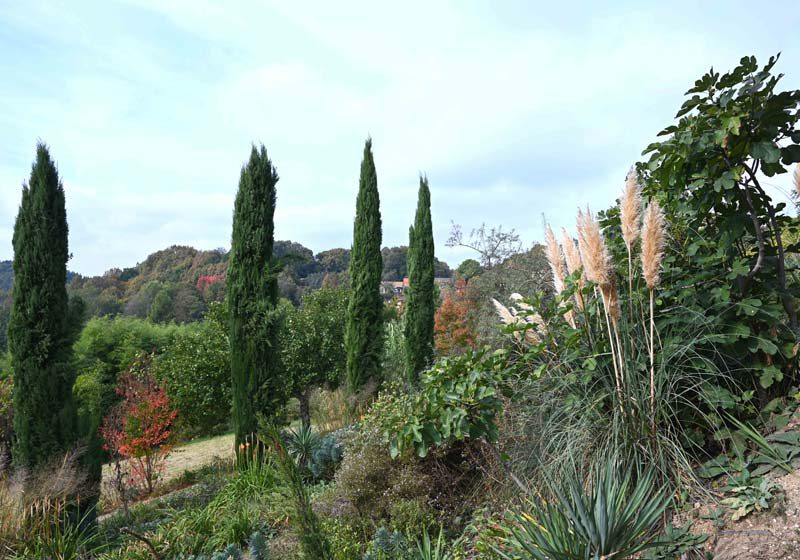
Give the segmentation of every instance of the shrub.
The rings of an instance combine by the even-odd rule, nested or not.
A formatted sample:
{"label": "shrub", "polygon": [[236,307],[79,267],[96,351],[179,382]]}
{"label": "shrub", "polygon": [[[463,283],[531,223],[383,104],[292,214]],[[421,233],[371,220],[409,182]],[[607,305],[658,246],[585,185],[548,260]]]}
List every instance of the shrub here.
{"label": "shrub", "polygon": [[212,303],[209,311],[202,322],[185,326],[177,331],[173,341],[165,346],[163,351],[154,362],[156,378],[163,382],[173,404],[180,416],[175,430],[183,437],[187,438],[218,433],[228,427],[231,412],[230,353],[225,319],[221,304]]}
{"label": "shrub", "polygon": [[500,397],[507,362],[502,352],[491,354],[484,350],[479,352],[468,352],[458,357],[441,359],[429,370],[420,375],[419,391],[391,396],[385,395],[374,404],[371,413],[381,426],[383,435],[389,443],[391,456],[396,457],[412,449],[418,456],[425,457],[432,446],[443,446],[468,439],[494,441],[498,438],[495,417],[502,407]]}
{"label": "shrub", "polygon": [[151,366],[152,356],[144,356],[137,359],[131,367],[128,373],[118,381],[117,391],[123,400],[105,417],[101,431],[105,443],[104,448],[115,457],[125,459],[131,472],[133,482],[148,494],[152,494],[156,484],[162,474],[165,459],[169,452],[173,424],[177,416],[164,389],[154,378]]}

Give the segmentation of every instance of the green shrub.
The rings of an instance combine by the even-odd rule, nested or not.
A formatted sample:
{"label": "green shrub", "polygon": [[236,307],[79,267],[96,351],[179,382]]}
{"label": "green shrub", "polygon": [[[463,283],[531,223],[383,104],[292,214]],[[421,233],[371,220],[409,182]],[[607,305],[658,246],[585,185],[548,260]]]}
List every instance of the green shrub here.
{"label": "green shrub", "polygon": [[[415,456],[394,460],[390,457],[385,441],[377,428],[366,423],[362,427],[347,434],[344,438],[344,458],[335,475],[331,498],[337,511],[358,519],[374,528],[389,518],[392,506],[396,501],[405,499],[425,501],[434,490],[432,478]],[[346,508],[342,511],[342,504],[346,504]]]}
{"label": "green shrub", "polygon": [[478,352],[468,352],[459,357],[442,359],[430,369],[420,375],[418,391],[391,395],[384,394],[373,406],[370,413],[381,427],[383,436],[389,443],[391,456],[396,457],[410,450],[424,458],[432,447],[443,446],[466,439],[495,441],[497,437],[496,415],[503,408],[500,396],[506,371],[506,355],[501,351],[490,354],[486,349]]}
{"label": "green shrub", "polygon": [[338,519],[327,518],[322,523],[322,527],[327,539],[329,541],[334,560],[361,560],[365,548],[360,539],[359,533],[350,525]]}
{"label": "green shrub", "polygon": [[437,521],[435,513],[427,507],[426,500],[419,498],[413,499],[399,499],[392,502],[389,512],[390,528],[394,531],[403,534],[422,534],[437,525]]}
{"label": "green shrub", "polygon": [[166,346],[155,362],[155,371],[158,379],[164,382],[172,403],[179,411],[178,431],[181,437],[187,438],[218,433],[228,428],[231,412],[230,353],[226,325],[217,304],[213,304],[204,321],[179,328],[173,341]]}

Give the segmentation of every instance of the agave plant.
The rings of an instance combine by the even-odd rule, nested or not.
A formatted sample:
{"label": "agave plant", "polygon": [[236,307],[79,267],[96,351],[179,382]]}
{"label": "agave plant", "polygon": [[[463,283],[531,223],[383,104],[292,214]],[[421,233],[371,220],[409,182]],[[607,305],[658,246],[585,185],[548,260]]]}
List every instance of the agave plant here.
{"label": "agave plant", "polygon": [[594,469],[587,489],[576,475],[559,486],[551,485],[554,500],[548,502],[541,498],[531,500],[527,511],[516,511],[511,514],[512,525],[509,536],[502,539],[503,547],[494,549],[500,557],[507,560],[526,558],[533,560],[578,560],[625,559],[662,544],[657,538],[658,533],[656,529],[659,520],[671,500],[671,493],[664,487],[657,489],[657,477],[653,470],[642,472],[634,481],[635,469],[623,470],[615,459],[609,459],[604,466]]}

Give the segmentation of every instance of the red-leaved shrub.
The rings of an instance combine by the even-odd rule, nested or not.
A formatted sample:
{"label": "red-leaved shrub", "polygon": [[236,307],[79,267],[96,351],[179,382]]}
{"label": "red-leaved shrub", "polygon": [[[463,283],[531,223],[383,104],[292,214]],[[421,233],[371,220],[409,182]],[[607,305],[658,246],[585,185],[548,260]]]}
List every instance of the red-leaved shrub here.
{"label": "red-leaved shrub", "polygon": [[172,428],[177,416],[177,411],[172,408],[167,394],[163,386],[156,381],[151,368],[152,356],[146,355],[137,358],[126,373],[118,381],[116,392],[122,399],[105,417],[100,431],[105,442],[104,449],[110,453],[115,460],[121,459],[126,461],[132,483],[147,494],[151,494],[163,473],[165,460],[171,449]]}

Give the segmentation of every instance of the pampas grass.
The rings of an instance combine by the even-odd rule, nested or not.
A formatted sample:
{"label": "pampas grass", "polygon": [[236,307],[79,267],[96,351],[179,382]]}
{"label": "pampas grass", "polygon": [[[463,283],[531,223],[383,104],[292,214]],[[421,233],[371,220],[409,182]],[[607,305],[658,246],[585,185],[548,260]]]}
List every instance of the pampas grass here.
{"label": "pampas grass", "polygon": [[644,278],[650,291],[658,285],[663,255],[665,239],[665,218],[658,201],[652,200],[648,206],[645,212],[642,236],[641,258]]}
{"label": "pampas grass", "polygon": [[[545,253],[553,275],[553,280],[554,290],[557,295],[561,294],[565,288],[566,268],[561,246],[558,243],[550,226],[545,224]],[[571,311],[567,311],[564,315],[566,321],[574,328],[576,327],[574,316]]]}
{"label": "pampas grass", "polygon": [[598,285],[602,298],[608,332],[618,392],[622,393],[622,381],[624,377],[622,373],[621,347],[615,348],[615,340],[619,342],[618,325],[620,316],[618,296],[609,251],[597,220],[588,208],[585,213],[579,209],[577,219],[578,240],[580,253],[587,279]]}
{"label": "pampas grass", "polygon": [[522,295],[515,293],[509,297],[516,302],[519,307],[525,311],[525,314],[520,314],[512,307],[506,307],[494,298],[491,301],[502,323],[508,326],[522,326],[531,325],[534,327],[525,329],[524,333],[516,332],[514,334],[518,341],[523,335],[526,342],[530,344],[539,344],[541,341],[540,333],[543,327],[543,321],[538,313],[534,313],[532,308],[522,300]]}
{"label": "pampas grass", "polygon": [[651,397],[651,410],[653,429],[655,433],[655,377],[654,354],[654,291],[659,281],[664,252],[665,234],[665,218],[657,200],[652,200],[646,209],[642,233],[642,244],[641,257],[643,273],[649,292],[650,324],[650,336],[649,344],[651,369],[650,373]]}
{"label": "pampas grass", "polygon": [[[637,179],[635,169],[631,168],[627,176],[625,189],[619,203],[622,236],[627,249],[628,265],[629,294],[633,294],[633,273],[632,254],[633,248],[639,236],[639,230],[642,200],[641,199],[641,191]],[[631,319],[633,319],[633,300],[631,297],[629,302]]]}
{"label": "pampas grass", "polygon": [[[582,263],[580,253],[577,245],[572,237],[565,228],[562,227],[562,244],[568,272],[571,275],[583,267]],[[583,311],[585,307],[582,290],[584,286],[585,273],[583,271],[578,279],[578,291],[576,295],[576,304],[579,310]]]}

